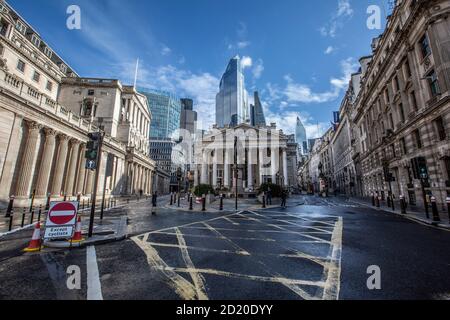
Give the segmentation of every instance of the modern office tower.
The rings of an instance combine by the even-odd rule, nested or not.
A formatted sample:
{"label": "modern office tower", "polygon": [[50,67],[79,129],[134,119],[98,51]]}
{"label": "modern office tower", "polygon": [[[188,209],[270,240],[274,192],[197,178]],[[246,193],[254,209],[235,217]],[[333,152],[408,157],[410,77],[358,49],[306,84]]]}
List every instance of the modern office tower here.
{"label": "modern office tower", "polygon": [[256,90],[254,93],[254,105],[250,105],[250,124],[253,126],[266,126],[266,121],[264,113],[261,102],[259,96],[259,94]]}
{"label": "modern office tower", "polygon": [[245,88],[245,80],[241,65],[241,60],[239,56],[236,56],[231,59],[223,76],[220,83],[220,91],[216,97],[216,123],[219,128],[222,128],[226,126],[236,126],[242,123],[245,123],[250,120],[250,113],[248,101],[248,94]]}
{"label": "modern office tower", "polygon": [[181,100],[174,95],[166,92],[154,90],[147,90],[143,89],[139,91],[146,96],[148,100],[150,109],[152,116],[152,121],[150,129],[150,137],[153,139],[163,139],[172,138],[172,136],[180,127],[181,105]]}
{"label": "modern office tower", "polygon": [[177,162],[178,157],[174,151],[174,147],[178,140],[177,134],[180,128],[181,108],[181,100],[174,95],[169,93],[160,91],[142,89],[141,92],[147,97],[152,115],[152,120],[150,132],[150,155],[157,164],[157,169],[168,173],[171,176],[170,181],[172,191],[177,184],[176,177]]}
{"label": "modern office tower", "polygon": [[298,117],[297,116],[296,135],[296,141],[299,146],[301,155],[304,155],[308,153],[308,142],[306,132],[306,130],[300,118]]}
{"label": "modern office tower", "polygon": [[192,134],[195,134],[195,132],[197,128],[196,124],[197,122],[197,112],[193,110],[193,100],[191,99],[181,99],[181,111],[180,124],[180,128],[188,131]]}

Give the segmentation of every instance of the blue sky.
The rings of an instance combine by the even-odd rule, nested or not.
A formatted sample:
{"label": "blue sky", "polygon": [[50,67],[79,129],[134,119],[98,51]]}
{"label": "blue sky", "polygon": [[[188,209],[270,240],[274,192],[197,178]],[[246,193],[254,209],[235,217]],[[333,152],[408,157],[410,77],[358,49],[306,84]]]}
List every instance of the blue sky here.
{"label": "blue sky", "polygon": [[[351,73],[357,70],[359,57],[370,54],[371,39],[381,34],[382,30],[369,30],[366,26],[366,21],[369,16],[366,12],[369,5],[379,5],[385,14],[388,9],[388,0],[221,0],[127,0],[10,0],[8,1],[81,76],[90,77],[117,78],[128,84],[132,84],[136,59],[140,59],[138,85],[153,88],[172,91],[180,96],[193,98],[203,127],[207,128],[214,122],[215,98],[221,76],[225,69],[229,59],[237,54],[244,58],[247,89],[251,95],[254,89],[258,89],[264,104],[268,122],[274,121],[288,133],[293,133],[297,114],[302,118],[306,126],[309,137],[315,137],[329,127],[333,111],[338,110]],[[81,8],[81,30],[70,30],[66,28],[66,8],[73,3]]]}

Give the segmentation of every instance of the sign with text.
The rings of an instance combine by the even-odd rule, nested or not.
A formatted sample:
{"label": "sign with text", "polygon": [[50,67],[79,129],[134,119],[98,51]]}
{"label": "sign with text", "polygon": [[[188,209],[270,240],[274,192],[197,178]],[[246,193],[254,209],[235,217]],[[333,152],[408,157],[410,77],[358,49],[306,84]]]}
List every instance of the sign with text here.
{"label": "sign with text", "polygon": [[46,227],[44,238],[47,239],[63,239],[72,237],[73,232],[76,222],[77,214],[78,202],[51,202],[49,210],[45,227]]}

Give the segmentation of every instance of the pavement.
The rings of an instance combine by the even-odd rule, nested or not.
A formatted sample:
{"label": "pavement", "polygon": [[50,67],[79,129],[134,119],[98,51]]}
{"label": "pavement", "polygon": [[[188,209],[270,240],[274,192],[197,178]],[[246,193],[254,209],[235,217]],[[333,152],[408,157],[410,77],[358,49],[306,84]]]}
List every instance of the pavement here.
{"label": "pavement", "polygon": [[[450,266],[450,232],[444,229],[418,223],[383,210],[378,210],[353,201],[337,198],[322,198],[306,196],[294,196],[289,201],[290,206],[284,210],[278,207],[250,209],[253,204],[249,203],[238,211],[226,207],[223,212],[189,212],[165,207],[162,198],[156,215],[152,215],[149,201],[134,202],[116,211],[112,210],[106,219],[127,216],[127,239],[83,248],[61,249],[47,249],[40,253],[30,254],[21,251],[30,237],[22,231],[0,241],[0,299],[58,299],[79,300],[94,299],[117,300],[201,300],[205,299],[260,300],[445,300],[450,300],[450,277],[446,276]],[[66,287],[67,268],[78,265],[81,276],[80,289],[71,290]],[[379,267],[380,289],[371,290],[367,285],[373,265]]]}

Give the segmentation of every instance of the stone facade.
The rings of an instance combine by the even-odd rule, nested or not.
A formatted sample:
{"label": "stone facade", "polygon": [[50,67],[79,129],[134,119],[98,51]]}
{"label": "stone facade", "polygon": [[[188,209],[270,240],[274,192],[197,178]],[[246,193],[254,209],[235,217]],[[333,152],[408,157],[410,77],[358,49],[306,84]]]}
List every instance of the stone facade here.
{"label": "stone facade", "polygon": [[[87,79],[80,78],[40,37],[10,6],[3,2],[1,14],[0,47],[0,201],[3,206],[13,194],[16,198],[16,204],[28,205],[30,197],[34,190],[36,197],[36,204],[43,203],[49,193],[55,198],[66,196],[91,195],[95,173],[85,169],[84,155],[89,133],[97,131],[100,124],[106,129],[100,174],[99,192],[103,193],[104,186],[108,194],[125,195],[141,189],[147,193],[151,192],[151,182],[154,163],[148,156],[148,130],[151,118],[144,98],[129,87],[122,87],[118,80]],[[127,119],[123,117],[125,110],[124,102],[130,100],[138,101],[141,118]],[[105,179],[106,165],[109,158],[112,174]],[[90,117],[85,112],[89,100],[91,110]]]}
{"label": "stone facade", "polygon": [[[369,196],[376,191],[384,197],[389,194],[391,189],[397,200],[400,195],[404,195],[410,204],[424,207],[424,203],[421,182],[413,171],[411,160],[417,157],[425,157],[429,176],[424,183],[426,194],[436,196],[440,208],[445,208],[445,199],[450,193],[450,57],[449,53],[450,47],[450,1],[419,1],[405,0],[398,2],[385,31],[373,44],[373,55],[368,62],[362,64],[361,90],[354,103],[351,113],[353,128],[352,141],[356,170],[361,171],[363,196]],[[386,180],[385,167],[393,176],[393,181]]]}

